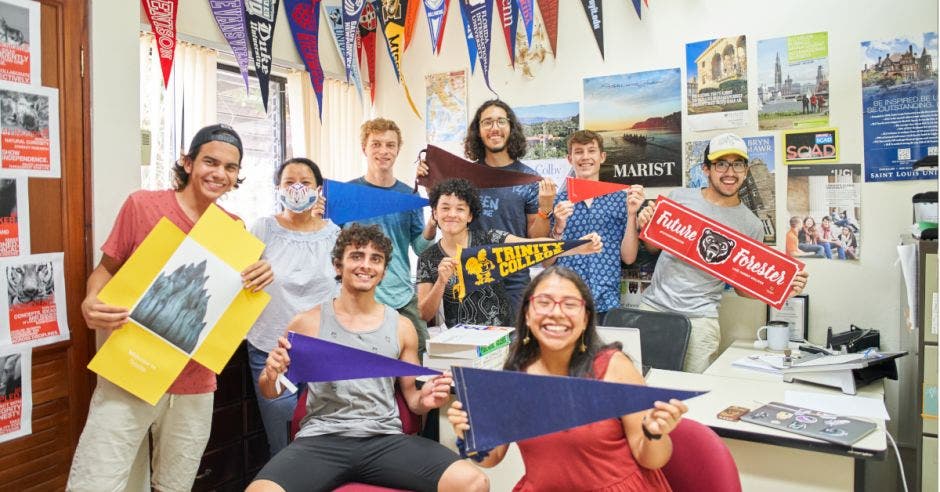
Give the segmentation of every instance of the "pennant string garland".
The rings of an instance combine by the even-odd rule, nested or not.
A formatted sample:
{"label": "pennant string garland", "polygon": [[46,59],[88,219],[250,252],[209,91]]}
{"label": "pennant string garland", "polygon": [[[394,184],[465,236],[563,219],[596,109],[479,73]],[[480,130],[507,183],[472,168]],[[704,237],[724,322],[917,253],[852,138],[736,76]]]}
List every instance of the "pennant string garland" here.
{"label": "pennant string garland", "polygon": [[604,58],[603,24],[602,0],[581,0],[582,5],[588,20],[593,31],[596,42],[600,50],[602,58]]}
{"label": "pennant string garland", "polygon": [[176,23],[178,7],[178,0],[141,0],[153,33],[161,66],[165,89],[168,84],[169,76],[172,70],[176,44]]}
{"label": "pennant string garland", "polygon": [[[377,9],[378,17],[385,37],[388,51],[396,77],[404,90],[407,101],[411,109],[419,119],[421,118],[403,76],[401,65],[405,27],[404,15],[407,10],[408,0],[381,0],[381,6]],[[412,4],[418,0],[411,0]]]}
{"label": "pennant string garland", "polygon": [[210,7],[214,18],[223,36],[232,50],[246,87],[246,93],[249,89],[249,65],[250,61],[245,8],[244,0],[209,0]]}
{"label": "pennant string garland", "polygon": [[450,2],[450,0],[422,0],[424,7],[430,33],[430,38],[432,46],[432,53],[436,54],[440,52],[443,39],[443,34]]}
{"label": "pennant string garland", "polygon": [[287,16],[297,50],[304,62],[317,98],[318,106],[318,114],[322,119],[322,100],[324,77],[319,55],[318,38],[320,11],[320,0],[285,0],[285,7],[287,11]]}
{"label": "pennant string garland", "polygon": [[246,4],[246,15],[250,42],[256,73],[259,81],[263,106],[266,113],[268,108],[269,80],[273,57],[272,47],[273,43],[275,23],[279,0],[252,0]]}

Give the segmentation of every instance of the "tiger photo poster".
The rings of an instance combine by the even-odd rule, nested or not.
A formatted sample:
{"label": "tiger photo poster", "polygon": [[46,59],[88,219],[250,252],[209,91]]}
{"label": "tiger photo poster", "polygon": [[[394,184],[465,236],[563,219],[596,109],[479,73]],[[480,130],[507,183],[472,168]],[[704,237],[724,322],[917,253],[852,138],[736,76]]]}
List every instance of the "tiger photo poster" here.
{"label": "tiger photo poster", "polygon": [[3,325],[0,331],[0,345],[27,346],[33,347],[50,344],[69,339],[69,330],[67,324],[64,274],[63,265],[63,253],[48,253],[0,259],[0,272],[4,276],[5,292],[0,302],[5,308],[7,315],[3,317]]}

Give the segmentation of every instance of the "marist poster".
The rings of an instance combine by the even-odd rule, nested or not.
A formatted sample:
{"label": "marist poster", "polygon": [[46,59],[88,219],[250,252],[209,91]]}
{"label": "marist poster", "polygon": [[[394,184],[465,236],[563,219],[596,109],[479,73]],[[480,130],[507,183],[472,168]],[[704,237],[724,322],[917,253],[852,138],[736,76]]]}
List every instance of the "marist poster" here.
{"label": "marist poster", "polygon": [[583,112],[583,127],[599,133],[603,137],[607,160],[601,167],[600,177],[602,181],[651,187],[681,186],[682,180],[681,78],[679,68],[584,79]]}
{"label": "marist poster", "polygon": [[924,179],[937,180],[937,169],[914,170],[914,163],[928,156],[938,156],[938,115],[937,84],[938,44],[937,32],[886,39],[861,42],[863,60],[861,69],[864,131],[864,162],[866,181],[890,181]]}

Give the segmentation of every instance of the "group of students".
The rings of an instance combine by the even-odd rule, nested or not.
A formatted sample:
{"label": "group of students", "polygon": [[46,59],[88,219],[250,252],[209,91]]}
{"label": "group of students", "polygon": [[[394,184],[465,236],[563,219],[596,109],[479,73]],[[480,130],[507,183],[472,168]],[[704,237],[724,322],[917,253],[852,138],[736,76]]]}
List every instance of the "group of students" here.
{"label": "group of students", "polygon": [[843,218],[841,226],[837,221],[835,225],[831,216],[823,216],[818,227],[813,216],[806,216],[802,219],[798,216],[792,216],[789,221],[790,229],[787,234],[786,243],[786,253],[795,257],[805,256],[820,258],[833,259],[835,253],[837,259],[858,259],[858,241],[848,220]]}
{"label": "group of students", "polygon": [[[279,165],[275,177],[281,213],[258,220],[250,230],[267,245],[261,259],[242,273],[245,289],[266,290],[273,298],[248,334],[248,356],[272,457],[249,490],[329,490],[349,480],[417,490],[486,490],[489,482],[479,469],[446,448],[425,438],[403,435],[394,396],[396,384],[412,412],[422,415],[449,402],[450,374],[434,378],[417,390],[414,378],[382,378],[310,384],[299,433],[291,442],[286,426],[298,403],[296,395],[281,394],[274,380],[289,366],[287,330],[420,364],[427,338],[427,324],[443,306],[443,322],[517,326],[505,369],[538,374],[566,375],[642,384],[642,378],[615,345],[603,345],[594,324],[619,303],[620,264],[635,261],[639,244],[638,230],[650,220],[654,207],[641,208],[644,198],[641,186],[575,203],[548,178],[529,185],[477,190],[465,180],[448,179],[428,190],[432,218],[425,224],[422,209],[384,215],[340,227],[324,217],[323,177],[316,163],[299,157]],[[152,487],[158,490],[187,490],[191,487],[209,435],[215,375],[193,361],[154,407],[104,380],[97,386],[69,476],[69,490],[113,490],[125,488],[135,452],[153,430]],[[627,489],[669,489],[659,469],[671,455],[668,435],[687,408],[673,400],[642,412],[519,443],[527,469],[519,490],[578,490],[623,483]],[[128,321],[128,310],[102,304],[96,295],[163,215],[187,232],[202,213],[224,193],[237,186],[243,147],[237,133],[223,124],[202,128],[176,166],[176,190],[134,192],[127,200],[104,247],[102,260],[90,277],[82,312],[90,329],[113,330]],[[723,288],[723,282],[663,251],[641,308],[688,315],[693,326],[685,370],[702,372],[717,351],[720,335],[717,310]],[[726,133],[711,140],[702,165],[708,188],[675,190],[669,197],[758,240],[764,234],[759,221],[737,198],[747,172],[747,150],[742,138]],[[588,238],[530,282],[528,270],[513,274],[460,300],[453,293],[456,248],[506,242]],[[520,161],[526,146],[521,124],[505,101],[491,100],[480,106],[468,128],[464,153],[480,165],[537,174]],[[379,117],[363,124],[360,138],[368,172],[354,183],[408,194],[416,191],[394,177],[393,168],[403,141],[396,123]],[[577,178],[597,180],[606,155],[601,135],[579,130],[568,141],[568,159]],[[458,401],[447,413],[458,437],[467,429],[467,420]],[[505,445],[474,457],[484,466],[495,466],[506,452]],[[417,289],[412,281],[409,249],[418,255]],[[801,293],[808,275],[800,271],[790,295]],[[420,163],[416,174],[428,173],[427,163]],[[555,466],[560,457],[568,467]]]}

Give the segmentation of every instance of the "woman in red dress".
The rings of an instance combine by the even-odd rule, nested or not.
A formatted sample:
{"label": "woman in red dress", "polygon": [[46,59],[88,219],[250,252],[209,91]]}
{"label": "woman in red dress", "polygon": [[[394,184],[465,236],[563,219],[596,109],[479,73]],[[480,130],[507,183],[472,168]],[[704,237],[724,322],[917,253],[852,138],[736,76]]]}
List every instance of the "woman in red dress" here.
{"label": "woman in red dress", "polygon": [[[668,403],[660,402],[652,409],[518,442],[526,473],[515,487],[514,491],[669,491],[670,487],[660,469],[672,455],[672,443],[668,436],[688,409],[682,401],[672,400]],[[548,268],[534,279],[525,292],[517,325],[517,333],[504,369],[543,375],[586,377],[621,383],[644,384],[644,380],[627,356],[620,351],[619,343],[604,346],[595,329],[595,307],[589,289],[578,275],[565,267],[555,266]],[[459,439],[469,428],[467,415],[459,402],[454,402],[447,415]],[[503,459],[509,445],[502,445],[473,457],[484,467],[493,467]]]}

